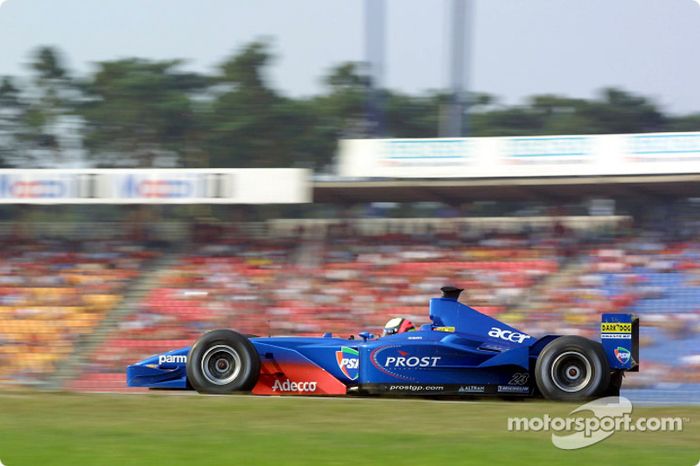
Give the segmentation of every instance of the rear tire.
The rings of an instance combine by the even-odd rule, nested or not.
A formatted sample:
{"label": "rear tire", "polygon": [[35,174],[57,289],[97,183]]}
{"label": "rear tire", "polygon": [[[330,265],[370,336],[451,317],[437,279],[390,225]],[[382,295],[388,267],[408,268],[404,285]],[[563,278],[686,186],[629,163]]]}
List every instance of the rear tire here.
{"label": "rear tire", "polygon": [[260,358],[253,344],[244,336],[232,330],[223,329],[207,332],[192,347],[188,355],[187,366],[187,378],[192,387],[200,393],[213,394],[229,394],[236,391],[250,391],[257,383],[260,371]]}
{"label": "rear tire", "polygon": [[589,399],[603,394],[610,384],[610,370],[607,358],[600,344],[582,337],[574,336],[567,336],[557,338],[544,347],[537,360],[535,368],[535,375],[538,388],[544,397],[551,400],[568,401],[579,401]]}

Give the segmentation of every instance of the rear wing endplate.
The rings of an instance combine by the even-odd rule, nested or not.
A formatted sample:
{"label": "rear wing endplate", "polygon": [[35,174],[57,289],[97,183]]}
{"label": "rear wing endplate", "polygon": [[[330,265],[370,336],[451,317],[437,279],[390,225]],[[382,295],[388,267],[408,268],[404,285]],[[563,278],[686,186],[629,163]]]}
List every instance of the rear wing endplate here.
{"label": "rear wing endplate", "polygon": [[639,318],[632,314],[627,314],[607,313],[602,315],[601,328],[601,342],[612,370],[639,371]]}

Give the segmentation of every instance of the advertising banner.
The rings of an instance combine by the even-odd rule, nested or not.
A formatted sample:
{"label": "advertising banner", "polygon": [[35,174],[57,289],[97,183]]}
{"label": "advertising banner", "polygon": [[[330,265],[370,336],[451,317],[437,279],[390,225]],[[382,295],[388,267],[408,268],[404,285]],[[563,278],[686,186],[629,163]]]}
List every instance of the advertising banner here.
{"label": "advertising banner", "polygon": [[0,170],[0,203],[45,204],[283,204],[312,202],[311,171],[301,169],[99,169],[61,170],[46,169],[42,170]]}
{"label": "advertising banner", "polygon": [[649,134],[546,136],[536,137],[509,137],[426,139],[381,139],[341,141],[339,155],[339,176],[355,178],[487,178],[522,177],[630,175],[675,173],[679,174],[700,173],[700,133],[651,133]]}
{"label": "advertising banner", "polygon": [[0,203],[50,203],[65,202],[71,199],[78,199],[88,196],[86,179],[82,174],[59,170],[0,170]]}

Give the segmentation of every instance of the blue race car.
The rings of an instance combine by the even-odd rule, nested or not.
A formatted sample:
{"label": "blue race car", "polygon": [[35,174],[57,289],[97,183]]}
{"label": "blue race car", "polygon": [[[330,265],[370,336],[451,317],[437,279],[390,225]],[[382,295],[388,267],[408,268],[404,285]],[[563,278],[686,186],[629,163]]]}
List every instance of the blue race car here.
{"label": "blue race car", "polygon": [[602,314],[601,343],[578,336],[547,335],[537,339],[457,301],[462,289],[443,286],[442,297],[431,299],[429,307],[431,323],[409,332],[402,319],[391,319],[384,336],[377,338],[367,333],[360,334],[361,339],[345,339],[326,334],[321,337],[260,337],[244,335],[229,329],[213,330],[203,335],[192,346],[153,356],[127,368],[128,386],[168,389],[194,389],[201,393],[218,394],[245,392],[260,395],[344,395],[353,393],[371,395],[464,396],[494,395],[527,397],[540,396],[554,400],[578,401],[595,397],[618,394],[625,371],[639,371],[638,341],[640,321],[632,314]]}

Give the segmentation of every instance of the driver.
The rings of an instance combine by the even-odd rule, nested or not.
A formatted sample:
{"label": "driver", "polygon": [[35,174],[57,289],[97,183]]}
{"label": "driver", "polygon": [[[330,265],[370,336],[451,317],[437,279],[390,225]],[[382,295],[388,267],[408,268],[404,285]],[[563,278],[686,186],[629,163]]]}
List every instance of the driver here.
{"label": "driver", "polygon": [[410,331],[414,331],[417,329],[412,322],[407,319],[397,317],[389,320],[384,327],[383,331],[382,336],[391,335],[402,333]]}

